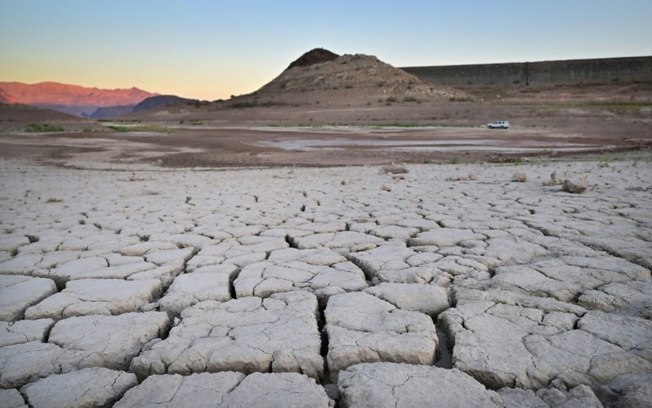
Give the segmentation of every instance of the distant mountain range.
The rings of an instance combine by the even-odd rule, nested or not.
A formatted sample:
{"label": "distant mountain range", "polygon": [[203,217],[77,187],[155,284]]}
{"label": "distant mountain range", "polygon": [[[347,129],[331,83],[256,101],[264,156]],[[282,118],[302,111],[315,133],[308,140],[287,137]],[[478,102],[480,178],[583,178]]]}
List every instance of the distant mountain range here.
{"label": "distant mountain range", "polygon": [[149,97],[159,95],[136,88],[124,89],[107,89],[91,88],[54,82],[45,82],[34,84],[28,84],[16,82],[0,82],[0,103],[16,103],[47,108],[79,116],[91,116],[98,108],[123,105],[135,105]]}

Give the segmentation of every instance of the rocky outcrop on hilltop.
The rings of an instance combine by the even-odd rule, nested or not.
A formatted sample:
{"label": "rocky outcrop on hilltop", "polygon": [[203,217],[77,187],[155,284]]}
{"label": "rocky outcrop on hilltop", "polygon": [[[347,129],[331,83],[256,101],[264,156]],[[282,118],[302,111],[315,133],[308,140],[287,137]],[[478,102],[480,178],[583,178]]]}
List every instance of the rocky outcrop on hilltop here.
{"label": "rocky outcrop on hilltop", "polygon": [[289,65],[288,69],[296,67],[304,67],[314,65],[314,64],[328,62],[339,58],[339,55],[332,52],[328,50],[321,48],[316,48],[304,54],[296,60]]}

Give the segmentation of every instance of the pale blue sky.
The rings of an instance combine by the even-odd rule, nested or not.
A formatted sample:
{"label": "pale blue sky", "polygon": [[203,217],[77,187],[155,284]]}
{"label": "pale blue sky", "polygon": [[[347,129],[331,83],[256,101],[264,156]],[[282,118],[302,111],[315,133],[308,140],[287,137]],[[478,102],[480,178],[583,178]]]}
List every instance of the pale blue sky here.
{"label": "pale blue sky", "polygon": [[338,53],[361,53],[374,55],[395,66],[438,65],[652,55],[652,0],[559,0],[537,1],[526,0],[394,1],[379,0],[339,1],[294,1],[123,0],[101,1],[77,0],[0,0],[0,81],[38,82],[47,80],[108,88],[135,86],[151,91],[213,100],[253,91],[276,76],[293,60],[312,48],[323,47]]}

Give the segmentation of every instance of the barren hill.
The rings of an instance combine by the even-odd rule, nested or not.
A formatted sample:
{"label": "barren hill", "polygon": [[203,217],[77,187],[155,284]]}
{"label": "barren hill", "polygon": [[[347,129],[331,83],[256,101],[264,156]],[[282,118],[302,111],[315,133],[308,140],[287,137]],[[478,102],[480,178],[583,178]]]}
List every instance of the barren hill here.
{"label": "barren hill", "polygon": [[345,104],[365,103],[382,98],[413,98],[428,99],[446,95],[441,91],[437,90],[426,84],[415,76],[381,61],[374,56],[360,54],[339,56],[325,49],[314,49],[303,55],[277,77],[254,93],[235,98],[236,102],[257,101],[262,104],[277,103],[302,104],[317,104],[321,103],[334,104]]}

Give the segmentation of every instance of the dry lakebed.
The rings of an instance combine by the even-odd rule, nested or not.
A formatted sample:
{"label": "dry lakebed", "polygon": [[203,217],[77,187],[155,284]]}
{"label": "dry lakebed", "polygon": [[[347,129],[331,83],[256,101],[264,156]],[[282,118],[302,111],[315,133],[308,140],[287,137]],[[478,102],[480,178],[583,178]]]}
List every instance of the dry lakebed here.
{"label": "dry lakebed", "polygon": [[318,168],[184,169],[124,163],[114,168],[56,166],[9,158],[0,160],[0,407],[258,407],[423,407],[640,407],[652,405],[652,165],[648,157],[640,160],[537,160],[516,164],[427,164]]}

